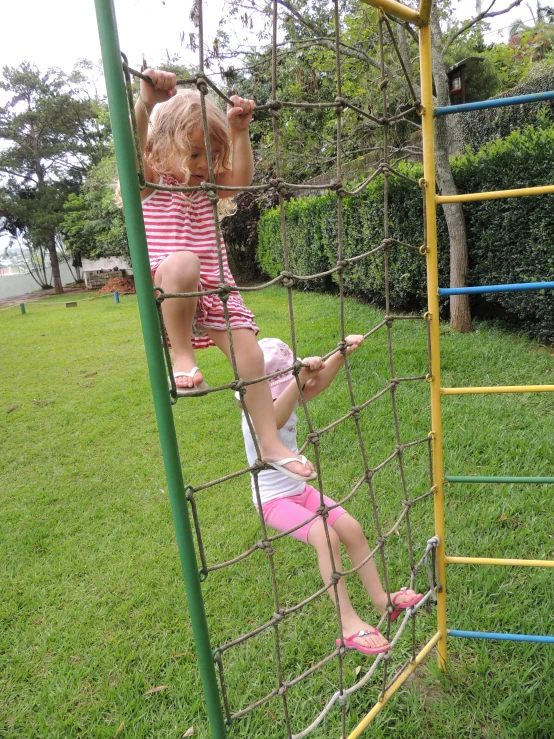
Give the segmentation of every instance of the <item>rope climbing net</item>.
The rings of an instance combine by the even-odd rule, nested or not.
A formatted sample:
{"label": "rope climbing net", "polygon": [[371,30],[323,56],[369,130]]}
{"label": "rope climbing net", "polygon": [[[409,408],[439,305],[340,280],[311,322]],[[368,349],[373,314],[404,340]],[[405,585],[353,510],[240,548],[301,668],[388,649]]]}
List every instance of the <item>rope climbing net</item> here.
{"label": "rope climbing net", "polygon": [[[341,71],[341,32],[338,0],[334,1],[334,51],[336,59],[336,98],[323,103],[297,103],[278,100],[277,0],[273,2],[271,99],[256,109],[270,113],[273,136],[275,177],[267,183],[225,190],[249,191],[257,194],[274,190],[278,195],[284,268],[276,278],[255,287],[236,287],[225,283],[217,188],[214,180],[205,96],[211,91],[227,104],[232,102],[205,73],[203,13],[202,2],[197,2],[199,29],[199,71],[194,76],[177,81],[179,85],[196,87],[201,93],[202,115],[210,181],[194,186],[167,186],[146,181],[141,156],[137,156],[140,187],[189,192],[205,190],[213,206],[221,284],[214,290],[171,294],[158,290],[156,299],[173,402],[178,400],[161,308],[163,300],[217,294],[223,302],[234,377],[233,382],[189,393],[193,396],[226,391],[239,392],[252,438],[257,443],[245,393],[247,386],[283,372],[246,381],[238,374],[227,303],[230,293],[259,291],[279,283],[286,290],[293,357],[298,357],[293,289],[304,283],[333,275],[338,285],[340,342],[325,354],[324,359],[339,351],[343,356],[350,410],[322,428],[316,428],[297,376],[303,365],[298,358],[290,368],[295,376],[308,430],[301,452],[311,445],[322,503],[312,519],[322,516],[333,570],[331,581],[302,601],[286,607],[280,593],[275,551],[276,543],[296,529],[272,535],[268,530],[262,512],[258,475],[265,467],[257,445],[257,463],[213,480],[185,489],[192,514],[203,581],[211,573],[246,561],[259,551],[265,555],[272,589],[273,615],[236,638],[217,644],[214,653],[227,725],[276,699],[282,702],[283,734],[290,739],[301,739],[322,724],[334,706],[339,706],[342,737],[347,737],[347,698],[379,676],[380,700],[386,696],[391,680],[391,665],[398,645],[411,624],[411,658],[408,665],[416,660],[416,613],[440,591],[435,556],[438,539],[431,536],[417,552],[411,520],[414,505],[433,497],[432,434],[405,441],[402,436],[396,398],[406,384],[424,383],[431,377],[428,315],[394,315],[391,311],[389,260],[392,249],[409,249],[424,257],[427,249],[390,236],[389,177],[400,177],[417,187],[421,184],[397,169],[391,161],[389,137],[392,127],[421,108],[387,16],[380,10],[378,20],[380,64],[381,116],[375,116],[344,98]],[[340,572],[334,560],[327,522],[329,508],[323,499],[326,477],[320,449],[321,440],[344,423],[353,423],[363,472],[337,504],[342,505],[363,494],[376,536],[370,555],[356,567]],[[381,321],[363,333],[366,339],[385,333],[390,377],[385,386],[369,397],[361,398],[347,357],[344,273],[362,261],[382,255],[385,313]],[[361,569],[373,557],[379,562],[389,607],[377,625],[391,642],[391,651],[379,655],[351,683],[345,678],[343,637],[337,583]],[[281,178],[280,119],[283,108],[330,109],[336,116],[336,177],[332,183],[319,185],[288,183]],[[258,542],[225,561],[211,563],[207,555],[198,499],[218,487],[251,473],[254,478],[261,536]],[[284,197],[304,190],[336,192],[337,218],[336,263],[331,269],[311,275],[297,275],[291,268]],[[286,680],[281,649],[282,625],[332,588],[335,593],[337,629],[342,644],[293,678]],[[267,632],[273,632],[275,677],[274,687],[247,705],[235,706],[242,698],[230,694],[226,660],[229,651]],[[383,214],[382,241],[368,250],[347,258],[344,253],[343,199],[358,195],[377,177],[383,178]],[[381,156],[370,175],[350,191],[343,182],[343,117],[348,108],[381,132]],[[405,614],[393,638],[390,634],[389,614],[392,610],[387,544],[404,530],[409,560],[409,586],[415,588],[417,574],[423,574],[426,582],[423,599]],[[289,690],[335,661],[337,683],[319,706],[309,726],[297,730],[289,705]],[[413,376],[396,376],[392,325],[399,321],[424,322],[429,356],[422,358],[422,372]],[[368,450],[373,441],[363,418],[380,398],[390,397],[394,442],[387,457],[371,467]],[[390,117],[387,96],[386,43],[395,50],[412,104],[404,111]],[[395,464],[400,488],[400,508],[392,525],[385,526],[376,493],[379,472]],[[423,447],[429,460],[429,477],[424,490],[415,495],[406,473],[405,452],[415,447]],[[136,151],[140,152],[131,78],[145,76],[130,68],[124,56],[124,72]],[[394,669],[394,679],[407,665],[401,665]]]}

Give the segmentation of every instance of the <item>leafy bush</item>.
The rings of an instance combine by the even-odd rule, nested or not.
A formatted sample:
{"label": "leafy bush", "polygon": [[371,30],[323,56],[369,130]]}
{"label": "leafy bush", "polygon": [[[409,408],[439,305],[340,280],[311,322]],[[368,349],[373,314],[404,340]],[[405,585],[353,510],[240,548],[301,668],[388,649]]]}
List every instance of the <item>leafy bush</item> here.
{"label": "leafy bush", "polygon": [[[292,200],[285,204],[286,226],[290,269],[296,274],[303,275],[321,272],[336,266],[339,257],[337,247],[338,233],[337,197],[334,193],[322,196]],[[372,182],[360,195],[343,198],[343,259],[358,256],[379,246],[385,237],[383,208],[384,196],[384,183],[382,178]],[[389,264],[391,307],[399,309],[411,306],[424,306],[426,301],[425,259],[417,251],[394,243],[389,249]],[[419,247],[423,242],[422,200],[420,190],[415,184],[392,176],[389,181],[388,237]],[[384,304],[385,273],[383,250],[371,256],[351,263],[343,272],[345,291],[377,304]],[[277,208],[266,211],[260,220],[259,227],[258,258],[263,269],[274,278],[284,267],[280,230],[280,214]],[[336,273],[331,277],[324,277],[302,283],[302,289],[328,289],[339,280]],[[443,267],[448,272],[446,226],[440,213],[439,224],[439,237],[445,257]],[[423,175],[421,164],[404,164],[399,167],[409,178],[418,179]]]}
{"label": "leafy bush", "polygon": [[[537,196],[473,202],[463,206],[466,217],[470,259],[469,285],[551,281],[554,274],[554,212],[552,195]],[[505,139],[488,144],[476,154],[470,153],[453,161],[456,182],[462,192],[488,191],[539,186],[554,183],[554,127],[543,127],[539,129],[529,127],[522,132],[516,131]],[[511,320],[533,335],[550,342],[554,341],[554,294],[552,290],[534,291],[507,293],[492,293],[481,296],[487,305],[501,307]]]}
{"label": "leafy bush", "polygon": [[[503,107],[465,113],[456,116],[463,144],[470,146],[475,152],[488,142],[507,136],[515,130],[527,125],[534,125],[538,116],[544,116],[551,124],[554,120],[554,99],[535,103],[514,105]],[[554,68],[541,67],[524,83],[496,97],[502,98],[532,94],[554,89]]]}
{"label": "leafy bush", "polygon": [[[468,285],[484,285],[551,280],[554,272],[554,213],[551,195],[464,203],[470,262]],[[477,153],[469,152],[452,160],[454,175],[460,192],[494,191],[554,183],[554,129],[543,122],[541,129],[529,128],[487,145]],[[293,200],[285,204],[287,235],[291,270],[297,274],[311,274],[329,269],[337,264],[337,218],[336,195],[328,194],[320,197]],[[547,290],[511,293],[495,293],[472,297],[472,307],[487,315],[501,315],[518,327],[546,341],[554,341],[554,292]],[[343,200],[343,251],[345,259],[362,254],[379,245],[384,237],[383,214],[383,178],[371,183],[360,195]],[[391,309],[423,308],[426,304],[425,260],[418,252],[399,245],[392,245],[389,251]],[[389,183],[388,236],[418,246],[423,243],[422,199],[418,187],[402,179],[391,176]],[[384,262],[382,252],[351,264],[343,271],[346,292],[382,305],[384,300]],[[279,210],[271,209],[260,218],[258,258],[265,271],[273,277],[283,269]],[[439,285],[449,285],[449,253],[447,229],[440,207],[438,211]],[[398,168],[414,180],[423,175],[419,164],[403,164]],[[303,289],[329,289],[331,280],[323,278],[301,284]]]}

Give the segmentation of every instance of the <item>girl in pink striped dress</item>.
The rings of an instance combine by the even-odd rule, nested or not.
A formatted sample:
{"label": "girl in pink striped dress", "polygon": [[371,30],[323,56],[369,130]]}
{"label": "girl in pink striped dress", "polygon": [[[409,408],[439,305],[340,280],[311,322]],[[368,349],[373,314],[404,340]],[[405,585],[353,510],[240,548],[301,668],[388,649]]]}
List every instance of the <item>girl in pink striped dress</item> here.
{"label": "girl in pink striped dress", "polygon": [[[184,293],[217,288],[221,283],[213,208],[205,191],[186,193],[145,188],[141,193],[149,256],[154,285],[160,287],[167,293]],[[199,91],[177,91],[175,74],[151,69],[146,71],[153,84],[141,80],[141,93],[135,109],[146,180],[164,185],[196,185],[209,180],[208,157],[205,145]],[[205,385],[203,376],[195,362],[194,349],[216,345],[230,360],[230,350],[222,302],[217,294],[198,297],[166,299],[162,304],[163,316],[172,351],[175,380],[180,396]],[[253,175],[253,159],[248,129],[255,105],[254,101],[232,96],[234,105],[228,107],[227,120],[215,105],[206,99],[213,172],[218,189],[220,216],[231,212],[229,199],[236,193],[223,188],[249,186]],[[246,401],[259,442],[262,459],[288,476],[301,480],[315,479],[313,465],[302,456],[287,449],[278,436],[269,384],[265,381],[247,386]],[[231,292],[227,303],[238,371],[241,378],[251,380],[264,374],[263,354],[256,339],[258,331],[253,314],[246,307],[239,292]],[[224,246],[221,241],[224,282],[234,286]],[[150,113],[159,104],[150,126]]]}

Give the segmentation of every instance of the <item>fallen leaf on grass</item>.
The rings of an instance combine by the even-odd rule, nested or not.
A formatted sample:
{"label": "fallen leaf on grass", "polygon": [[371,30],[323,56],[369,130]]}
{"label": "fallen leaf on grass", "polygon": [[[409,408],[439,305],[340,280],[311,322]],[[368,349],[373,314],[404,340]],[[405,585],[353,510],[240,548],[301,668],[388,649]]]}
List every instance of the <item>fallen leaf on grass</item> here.
{"label": "fallen leaf on grass", "polygon": [[8,414],[12,412],[18,408],[20,406],[16,405],[12,405],[11,407],[6,410],[7,415]]}
{"label": "fallen leaf on grass", "polygon": [[78,383],[76,384],[80,387],[93,387],[94,385],[93,381],[88,383]]}
{"label": "fallen leaf on grass", "polygon": [[170,655],[170,658],[175,659],[182,657],[186,655],[186,653],[175,653],[175,652]]}
{"label": "fallen leaf on grass", "polygon": [[116,737],[120,735],[122,732],[124,728],[124,721],[122,721],[118,727],[114,736]]}
{"label": "fallen leaf on grass", "polygon": [[52,400],[44,400],[33,399],[32,403],[38,406],[47,406],[52,404],[55,402]]}
{"label": "fallen leaf on grass", "polygon": [[161,685],[150,689],[143,695],[148,695],[156,693],[168,688],[170,686],[165,685]]}
{"label": "fallen leaf on grass", "polygon": [[361,665],[358,665],[356,668],[355,672],[356,676],[358,676],[362,668]]}
{"label": "fallen leaf on grass", "polygon": [[182,735],[182,739],[185,739],[189,737],[193,736],[194,732],[194,728],[192,726],[187,729],[187,731]]}
{"label": "fallen leaf on grass", "polygon": [[91,377],[96,375],[99,373],[96,371],[92,372],[89,372],[84,374],[85,377]]}

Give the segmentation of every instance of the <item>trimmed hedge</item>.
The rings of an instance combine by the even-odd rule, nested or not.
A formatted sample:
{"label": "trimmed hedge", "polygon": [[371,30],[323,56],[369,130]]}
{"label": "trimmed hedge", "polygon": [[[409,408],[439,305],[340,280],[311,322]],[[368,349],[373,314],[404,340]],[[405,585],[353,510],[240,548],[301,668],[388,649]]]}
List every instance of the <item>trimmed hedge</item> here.
{"label": "trimmed hedge", "polygon": [[[487,143],[509,135],[514,131],[528,125],[534,125],[538,116],[543,116],[551,126],[554,119],[554,99],[535,103],[528,103],[468,112],[456,116],[463,143],[470,146],[475,152]],[[539,68],[526,82],[494,97],[494,99],[527,95],[554,89],[554,69]]]}
{"label": "trimmed hedge", "polygon": [[[304,275],[325,271],[337,264],[337,197],[334,193],[316,197],[295,199],[285,203],[286,220],[290,267],[295,274]],[[383,206],[383,194],[384,182],[381,178],[374,181],[357,196],[343,199],[343,254],[346,259],[376,248],[384,239]],[[391,302],[398,308],[423,305],[426,300],[426,273],[425,258],[417,252],[394,244],[390,249],[389,265]],[[389,178],[389,212],[388,216],[389,236],[419,247],[423,242],[422,198],[418,186],[398,178]],[[384,260],[381,252],[352,264],[343,272],[346,292],[381,305],[384,300]],[[260,220],[258,234],[258,258],[264,271],[274,278],[283,268],[283,253],[281,241],[279,209],[275,208],[265,212]],[[334,276],[307,281],[301,284],[302,289],[311,290],[331,289],[338,277]],[[418,164],[405,164],[402,168],[404,173],[415,179],[422,177],[422,167]],[[441,216],[439,226],[441,242],[444,248],[447,243],[445,223]],[[448,257],[440,267],[448,272]]]}
{"label": "trimmed hedge", "polygon": [[[470,259],[468,285],[480,285],[552,280],[554,273],[554,196],[540,196],[464,203]],[[487,145],[476,154],[469,152],[452,160],[454,175],[460,192],[492,191],[554,183],[554,128],[545,127],[539,129],[529,128]],[[319,197],[290,200],[285,206],[291,270],[300,276],[328,270],[337,263],[337,218],[336,195],[329,194]],[[492,294],[472,297],[472,308],[486,315],[502,316],[530,334],[546,341],[554,342],[554,290]],[[379,245],[383,238],[383,177],[355,197],[343,200],[344,254],[346,258],[361,254]],[[392,310],[424,308],[426,304],[425,259],[417,252],[395,244],[390,250],[390,293]],[[422,198],[417,186],[393,176],[389,181],[389,236],[419,247],[423,240]],[[384,300],[384,269],[382,251],[349,266],[344,272],[345,289],[348,293],[381,305]],[[279,209],[272,209],[263,214],[259,224],[258,258],[263,269],[274,278],[283,268]],[[448,236],[443,214],[438,210],[439,284],[449,285],[449,259]],[[334,276],[301,283],[302,289],[333,289]],[[400,164],[403,173],[416,180],[422,176],[421,164]],[[445,311],[449,303],[441,301]]]}

